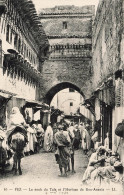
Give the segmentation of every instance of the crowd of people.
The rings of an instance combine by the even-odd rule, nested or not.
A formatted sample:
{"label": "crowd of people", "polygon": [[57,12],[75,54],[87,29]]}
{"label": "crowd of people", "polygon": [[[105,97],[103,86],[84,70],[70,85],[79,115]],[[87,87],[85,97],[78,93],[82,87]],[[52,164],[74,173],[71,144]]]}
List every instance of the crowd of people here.
{"label": "crowd of people", "polygon": [[[68,124],[65,122],[57,123],[52,127],[50,122],[48,125],[44,130],[40,121],[31,121],[29,115],[29,114],[26,110],[26,115],[25,119],[24,117],[21,113],[18,107],[13,107],[7,124],[5,128],[1,128],[0,133],[1,147],[0,145],[1,151],[3,147],[6,151],[8,152],[3,155],[5,156],[0,158],[0,164],[2,164],[2,160],[6,166],[10,165],[10,161],[9,160],[12,156],[13,152],[9,146],[7,142],[8,142],[8,138],[11,133],[15,127],[19,125],[23,126],[26,130],[27,134],[27,142],[22,153],[22,157],[34,154],[40,151],[40,149],[44,149],[41,151],[48,152],[55,152],[56,159],[60,169],[61,175],[62,176],[63,175],[63,171],[62,170],[64,165],[65,174],[67,177],[67,169],[70,170],[70,164],[69,162],[71,158],[72,172],[75,173],[74,166],[74,150],[76,150],[82,147],[86,155],[87,152],[90,148],[90,137],[88,132],[85,127],[84,127],[82,122],[78,125],[79,124],[71,122],[72,123]],[[18,138],[23,140],[24,138],[22,134],[19,134],[15,133],[17,134],[12,135],[12,140]]]}
{"label": "crowd of people", "polygon": [[[1,171],[6,167],[10,165],[10,160],[12,157],[13,156],[14,142],[13,140],[16,140],[17,138],[21,140],[24,140],[24,136],[23,133],[16,133],[12,135],[11,142],[9,145],[8,140],[8,139],[11,134],[16,127],[19,126],[25,129],[27,138],[26,146],[25,146],[21,156],[22,157],[37,153],[38,152],[40,151],[40,148],[42,148],[44,143],[44,130],[40,121],[32,121],[26,120],[22,114],[21,113],[18,107],[13,107],[7,124],[4,127],[0,126],[0,167],[2,167]],[[13,143],[13,147],[12,145]]]}
{"label": "crowd of people", "polygon": [[[108,132],[104,141],[104,145],[98,141],[98,132],[92,130],[91,126],[87,123],[79,122],[81,123],[76,123],[72,122],[68,123],[62,120],[60,123],[56,123],[52,126],[50,122],[44,130],[40,121],[30,121],[28,116],[26,120],[20,112],[19,108],[14,107],[10,116],[6,129],[0,128],[0,166],[3,167],[7,162],[7,165],[9,161],[7,161],[11,155],[10,149],[7,143],[7,139],[10,134],[17,125],[22,125],[26,129],[27,133],[27,138],[28,140],[23,152],[22,157],[26,155],[30,155],[36,153],[41,150],[48,153],[52,151],[55,155],[56,162],[59,166],[60,174],[59,176],[63,177],[67,177],[70,170],[72,173],[76,173],[74,163],[74,158],[75,150],[81,149],[84,154],[88,156],[89,162],[82,179],[83,184],[87,185],[92,184],[90,185],[100,184],[104,182],[110,183],[111,182],[123,182],[122,175],[123,171],[123,167],[118,154],[112,154],[112,152],[109,148],[109,143]],[[22,140],[22,135],[16,135]],[[7,152],[8,151],[6,155],[5,148]],[[13,138],[15,139],[15,134]]]}
{"label": "crowd of people", "polygon": [[123,167],[122,162],[121,162],[118,154],[116,153],[112,154],[112,152],[109,148],[109,150],[106,150],[105,146],[100,145],[97,149],[91,156],[86,170],[83,176],[83,184],[94,186],[107,185],[107,186],[109,185],[122,184],[123,187]]}
{"label": "crowd of people", "polygon": [[[69,124],[64,121],[54,125],[53,130],[53,143],[55,151],[55,157],[57,162],[59,166],[60,171],[60,175],[58,176],[62,176],[67,177],[69,170],[70,172],[70,166],[71,168],[72,173],[76,173],[74,166],[74,151],[82,148],[84,152],[84,154],[87,154],[91,147],[91,141],[90,134],[88,130],[89,126],[88,124],[84,124],[81,122],[80,124],[72,122],[69,123]],[[71,167],[70,165],[71,163]]]}
{"label": "crowd of people", "polygon": [[118,153],[112,153],[112,151],[109,147],[109,139],[108,134],[107,132],[106,137],[103,144],[100,142],[98,142],[98,133],[96,130],[95,133],[87,123],[85,124],[81,123],[79,124],[71,122],[70,124],[64,123],[59,123],[55,125],[52,132],[53,140],[52,142],[55,150],[55,155],[56,161],[59,166],[60,174],[59,176],[66,177],[67,177],[68,173],[70,170],[70,163],[71,165],[72,173],[76,173],[74,166],[74,151],[78,149],[81,149],[85,156],[86,154],[88,158],[88,165],[83,175],[82,181],[83,185],[99,186],[104,185],[104,183],[108,185],[113,184],[122,184],[123,187],[123,181],[124,183],[123,172],[123,166]]}

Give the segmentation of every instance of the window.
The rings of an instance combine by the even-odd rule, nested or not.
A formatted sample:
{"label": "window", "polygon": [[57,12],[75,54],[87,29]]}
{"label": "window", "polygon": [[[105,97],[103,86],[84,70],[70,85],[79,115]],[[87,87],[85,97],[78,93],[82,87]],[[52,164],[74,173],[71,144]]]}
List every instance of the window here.
{"label": "window", "polygon": [[27,55],[26,55],[28,58],[28,47],[27,50]]}
{"label": "window", "polygon": [[[1,34],[4,29],[4,19],[2,23]],[[4,17],[4,16],[3,15],[3,17]]]}
{"label": "window", "polygon": [[75,92],[75,90],[71,88],[69,88],[69,92]]}
{"label": "window", "polygon": [[31,64],[32,62],[32,53],[31,55]]}
{"label": "window", "polygon": [[9,41],[9,37],[10,29],[9,25],[7,25],[6,34],[6,41],[10,42]]}
{"label": "window", "polygon": [[33,61],[34,65],[36,65],[36,61],[34,55],[33,57]]}
{"label": "window", "polygon": [[73,102],[70,102],[70,106],[73,106]]}
{"label": "window", "polygon": [[11,29],[10,38],[10,43],[12,43],[12,39],[13,31]]}
{"label": "window", "polygon": [[19,37],[18,44],[18,50],[20,53],[21,49],[21,41]]}
{"label": "window", "polygon": [[26,44],[24,42],[24,59],[26,56]]}
{"label": "window", "polygon": [[119,79],[118,78],[122,79],[122,70],[121,69],[115,72],[115,80]]}
{"label": "window", "polygon": [[14,47],[17,48],[17,44],[18,36],[16,32],[14,39]]}
{"label": "window", "polygon": [[67,29],[67,22],[65,20],[63,23],[63,29]]}
{"label": "window", "polygon": [[31,59],[30,56],[31,58],[30,54],[31,56],[30,51],[29,49],[29,60]]}
{"label": "window", "polygon": [[21,54],[23,54],[24,48],[24,43],[22,41],[21,50]]}

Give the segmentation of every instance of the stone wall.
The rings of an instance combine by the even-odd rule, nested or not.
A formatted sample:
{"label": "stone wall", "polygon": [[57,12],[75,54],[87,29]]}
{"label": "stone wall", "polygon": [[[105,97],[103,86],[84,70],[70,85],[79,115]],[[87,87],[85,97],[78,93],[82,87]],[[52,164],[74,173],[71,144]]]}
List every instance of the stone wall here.
{"label": "stone wall", "polygon": [[[90,81],[90,74],[89,70],[91,65],[91,60],[79,60],[81,61],[74,59],[70,60],[51,60],[45,61],[43,68],[43,77],[44,87],[44,91],[41,92],[43,96],[50,90],[51,90],[52,87],[55,86],[60,83],[67,82],[76,85],[84,95],[88,94],[88,92],[87,87]],[[59,92],[59,89],[58,90]]]}
{"label": "stone wall", "polygon": [[122,46],[124,41],[123,20],[123,0],[102,0],[99,5],[97,11],[93,27],[93,57],[92,61],[93,71],[93,90],[94,90],[103,82],[109,77],[114,75],[115,71],[116,71],[124,66],[124,55],[122,51],[124,46]]}
{"label": "stone wall", "polygon": [[[76,19],[73,15],[73,17],[53,18],[43,19],[41,20],[46,33],[48,37],[55,36],[70,36],[91,37],[92,35],[92,27],[91,22],[92,24],[91,16],[86,17],[86,18],[81,16],[80,18],[76,17]],[[64,22],[68,23],[67,24],[67,29],[64,28]]]}
{"label": "stone wall", "polygon": [[[50,45],[49,54],[50,54],[49,59],[44,62],[42,71],[43,77],[43,86],[44,90],[41,91],[41,96],[45,97],[44,96],[55,86],[62,83],[70,83],[76,86],[83,95],[87,97],[90,91],[91,84],[90,80],[91,76],[91,69],[92,47],[92,23],[95,11],[95,6],[85,6],[80,8],[73,6],[60,6],[52,9],[48,8],[43,10],[40,14],[41,21],[43,25],[44,30],[48,37]],[[87,88],[88,84],[90,86],[88,91]],[[59,87],[57,93],[60,89]]]}

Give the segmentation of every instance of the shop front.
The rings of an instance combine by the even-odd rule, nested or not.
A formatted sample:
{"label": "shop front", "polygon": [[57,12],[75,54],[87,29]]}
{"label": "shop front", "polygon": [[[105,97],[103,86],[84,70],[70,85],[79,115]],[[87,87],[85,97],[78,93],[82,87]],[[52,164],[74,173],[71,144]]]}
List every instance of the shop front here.
{"label": "shop front", "polygon": [[112,136],[113,132],[112,128],[113,116],[113,112],[115,105],[115,87],[113,85],[113,81],[112,79],[108,79],[108,81],[103,83],[102,85],[94,94],[96,98],[95,101],[95,110],[96,120],[98,124],[99,122],[99,128],[98,133],[99,141],[103,143],[101,144],[104,144],[104,141],[107,136],[107,132],[108,133],[109,139],[109,148],[112,149]]}
{"label": "shop front", "polygon": [[33,122],[34,124],[37,120],[38,121],[43,125],[44,128],[45,124],[47,127],[49,120],[49,106],[46,104],[38,101],[30,100],[25,100],[25,104],[22,109],[23,110],[23,114],[25,118],[27,123],[29,124]]}
{"label": "shop front", "polygon": [[7,105],[10,100],[11,102],[11,100],[13,96],[13,94],[6,91],[0,90],[0,126],[5,127],[6,126],[7,118]]}

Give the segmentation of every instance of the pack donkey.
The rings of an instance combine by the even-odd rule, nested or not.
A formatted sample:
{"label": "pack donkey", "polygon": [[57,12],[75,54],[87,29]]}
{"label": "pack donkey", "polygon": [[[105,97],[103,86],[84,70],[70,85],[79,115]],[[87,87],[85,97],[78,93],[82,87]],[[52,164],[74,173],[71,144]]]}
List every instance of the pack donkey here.
{"label": "pack donkey", "polygon": [[19,126],[19,125],[15,127],[12,131],[8,137],[8,143],[9,147],[13,150],[14,153],[13,158],[13,166],[12,170],[13,170],[15,175],[16,175],[18,170],[20,176],[21,174],[22,176],[21,163],[21,159],[24,155],[23,154],[24,147],[25,147],[28,141],[27,134],[27,133],[26,129],[22,126]]}

